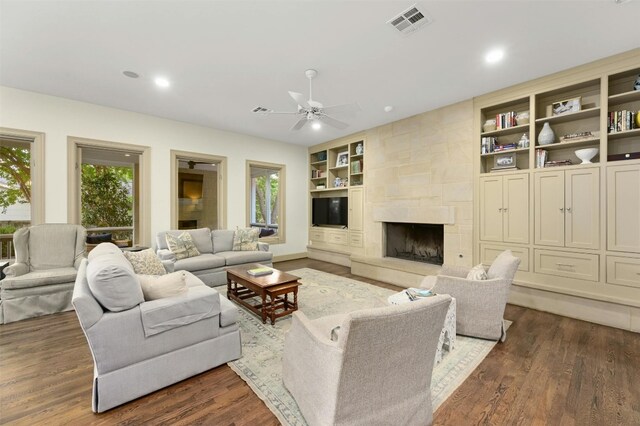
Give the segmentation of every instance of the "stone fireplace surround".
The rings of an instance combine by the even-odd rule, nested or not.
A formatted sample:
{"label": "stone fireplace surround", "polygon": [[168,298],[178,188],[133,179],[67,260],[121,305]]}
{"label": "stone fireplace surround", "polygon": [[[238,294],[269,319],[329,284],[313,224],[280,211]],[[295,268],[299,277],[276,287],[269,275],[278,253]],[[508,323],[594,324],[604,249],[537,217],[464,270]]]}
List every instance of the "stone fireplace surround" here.
{"label": "stone fireplace surround", "polygon": [[440,206],[416,208],[395,208],[390,206],[374,209],[373,214],[373,220],[380,225],[380,233],[376,238],[380,240],[378,246],[382,248],[378,256],[367,256],[351,255],[351,266],[353,274],[392,283],[404,287],[417,287],[424,277],[428,275],[435,275],[440,270],[440,265],[395,258],[385,256],[386,238],[384,233],[385,223],[430,224],[438,224],[443,225],[445,235],[447,226],[455,225],[455,208],[450,206]]}

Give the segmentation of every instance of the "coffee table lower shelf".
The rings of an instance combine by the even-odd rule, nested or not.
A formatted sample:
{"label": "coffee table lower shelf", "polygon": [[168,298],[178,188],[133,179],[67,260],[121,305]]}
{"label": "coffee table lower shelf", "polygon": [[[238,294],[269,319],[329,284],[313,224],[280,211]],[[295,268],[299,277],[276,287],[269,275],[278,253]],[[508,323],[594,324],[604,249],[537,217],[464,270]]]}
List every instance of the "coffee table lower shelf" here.
{"label": "coffee table lower shelf", "polygon": [[269,318],[273,326],[275,323],[276,319],[293,313],[298,309],[297,294],[300,283],[296,281],[273,285],[266,287],[262,287],[256,283],[228,271],[227,297],[231,300],[241,305],[261,318],[264,324]]}

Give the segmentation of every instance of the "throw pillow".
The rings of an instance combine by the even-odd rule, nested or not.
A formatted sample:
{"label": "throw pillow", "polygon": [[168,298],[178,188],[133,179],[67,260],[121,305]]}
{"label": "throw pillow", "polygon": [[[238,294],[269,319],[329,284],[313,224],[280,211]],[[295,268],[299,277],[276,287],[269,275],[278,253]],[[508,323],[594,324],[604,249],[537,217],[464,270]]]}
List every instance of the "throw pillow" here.
{"label": "throw pillow", "polygon": [[186,275],[185,271],[178,271],[172,273],[160,276],[156,275],[138,275],[145,301],[149,301],[164,298],[176,296],[186,293],[188,289],[186,282]]}
{"label": "throw pillow", "polygon": [[131,252],[125,251],[124,254],[128,261],[131,263],[136,274],[155,275],[165,275],[166,271],[162,263],[153,250],[154,249],[146,249],[138,252]]}
{"label": "throw pillow", "polygon": [[188,232],[184,232],[178,236],[175,236],[169,233],[166,234],[167,245],[170,251],[175,254],[177,260],[197,256],[201,254],[196,247],[191,236]]}
{"label": "throw pillow", "polygon": [[487,278],[487,274],[485,269],[483,265],[479,263],[479,265],[474,266],[469,272],[466,278],[466,279],[471,280],[486,280]]}
{"label": "throw pillow", "polygon": [[258,236],[260,231],[259,228],[245,228],[243,229],[237,228],[234,234],[233,251],[253,251],[258,250]]}

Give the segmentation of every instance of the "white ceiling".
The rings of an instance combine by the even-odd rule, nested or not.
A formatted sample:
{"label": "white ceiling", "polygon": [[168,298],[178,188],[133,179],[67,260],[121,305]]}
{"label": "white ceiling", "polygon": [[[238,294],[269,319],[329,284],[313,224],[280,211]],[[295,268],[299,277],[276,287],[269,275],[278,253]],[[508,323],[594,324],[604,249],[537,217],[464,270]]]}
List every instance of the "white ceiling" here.
{"label": "white ceiling", "polygon": [[[411,1],[93,1],[0,1],[0,6],[0,84],[8,86],[301,145],[311,145],[403,118],[640,46],[640,0],[617,4],[613,0],[533,1],[426,1],[417,3],[434,21],[406,38],[384,23],[415,2]],[[354,117],[338,117],[352,124],[343,132],[325,126],[318,132],[307,126],[297,133],[288,129],[297,121],[294,116],[260,116],[250,112],[258,104],[278,111],[296,109],[286,91],[308,92],[308,82],[303,71],[313,67],[320,73],[314,81],[314,99],[328,105],[358,102],[363,109]],[[484,54],[494,46],[506,49],[504,62],[491,66],[484,63]],[[173,85],[163,91],[154,86],[153,79],[160,74],[170,79]],[[122,76],[125,69],[141,74],[138,80]],[[387,104],[395,107],[389,114],[382,110]]]}

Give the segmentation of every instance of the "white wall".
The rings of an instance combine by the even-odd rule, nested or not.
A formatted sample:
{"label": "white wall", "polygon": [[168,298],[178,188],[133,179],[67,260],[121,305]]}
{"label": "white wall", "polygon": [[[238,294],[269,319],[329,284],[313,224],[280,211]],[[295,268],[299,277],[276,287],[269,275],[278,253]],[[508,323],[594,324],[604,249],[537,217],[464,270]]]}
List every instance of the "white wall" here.
{"label": "white wall", "polygon": [[175,149],[224,156],[228,157],[227,196],[227,228],[244,227],[246,210],[245,161],[248,159],[283,164],[287,167],[286,198],[286,244],[271,246],[275,255],[306,252],[307,232],[307,151],[305,147],[193,125],[166,119],[0,86],[0,126],[45,133],[45,220],[50,223],[67,222],[67,137],[71,136],[147,146],[151,146],[151,230],[153,239],[157,231],[170,229],[170,150]]}

